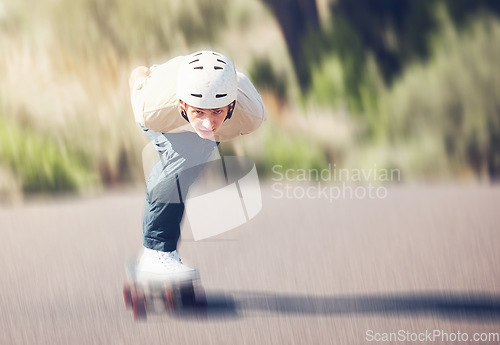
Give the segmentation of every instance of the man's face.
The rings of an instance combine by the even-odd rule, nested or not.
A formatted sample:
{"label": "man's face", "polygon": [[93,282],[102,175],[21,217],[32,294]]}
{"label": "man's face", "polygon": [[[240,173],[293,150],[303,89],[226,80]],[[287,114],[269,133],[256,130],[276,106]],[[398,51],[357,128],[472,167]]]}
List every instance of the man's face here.
{"label": "man's face", "polygon": [[191,125],[194,129],[197,134],[202,138],[209,139],[213,138],[214,134],[224,121],[228,113],[229,105],[221,108],[213,109],[205,109],[193,107],[184,103],[181,103],[181,109],[185,110],[188,118]]}

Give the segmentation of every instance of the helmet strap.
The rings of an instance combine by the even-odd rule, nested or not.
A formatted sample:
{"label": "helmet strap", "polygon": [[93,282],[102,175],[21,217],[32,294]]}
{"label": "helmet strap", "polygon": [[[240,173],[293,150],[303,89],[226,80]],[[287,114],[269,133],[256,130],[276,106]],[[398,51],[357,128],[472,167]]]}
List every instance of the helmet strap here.
{"label": "helmet strap", "polygon": [[225,121],[231,118],[234,110],[235,109],[236,101],[236,100],[232,102],[229,106],[228,113],[225,119],[223,120]]}
{"label": "helmet strap", "polygon": [[189,123],[190,122],[188,118],[185,110],[181,110],[181,114],[184,119]]}

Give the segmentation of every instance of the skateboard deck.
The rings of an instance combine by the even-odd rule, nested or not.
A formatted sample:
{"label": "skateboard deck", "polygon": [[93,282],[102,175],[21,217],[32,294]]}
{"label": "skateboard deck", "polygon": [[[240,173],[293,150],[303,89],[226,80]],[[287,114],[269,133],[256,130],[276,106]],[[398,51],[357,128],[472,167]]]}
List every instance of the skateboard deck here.
{"label": "skateboard deck", "polygon": [[193,309],[202,310],[206,307],[206,300],[205,295],[200,283],[199,279],[179,282],[174,282],[166,280],[144,281],[137,278],[136,262],[131,262],[126,265],[126,280],[123,287],[123,293],[126,309],[132,309],[135,320],[143,320],[147,318],[148,311],[156,310],[159,300],[166,311],[172,311],[189,308]]}

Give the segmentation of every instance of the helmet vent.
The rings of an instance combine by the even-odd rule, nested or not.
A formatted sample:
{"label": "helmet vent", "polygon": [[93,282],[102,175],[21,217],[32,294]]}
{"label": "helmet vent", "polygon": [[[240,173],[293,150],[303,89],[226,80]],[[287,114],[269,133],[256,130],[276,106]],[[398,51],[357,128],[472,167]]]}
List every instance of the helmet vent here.
{"label": "helmet vent", "polygon": [[199,98],[202,98],[202,94],[195,94],[191,93],[191,96]]}
{"label": "helmet vent", "polygon": [[202,55],[202,52],[200,52],[198,53],[193,55],[193,57],[197,56]]}
{"label": "helmet vent", "polygon": [[194,69],[199,70],[203,70],[203,66],[196,66],[198,67],[194,67]]}
{"label": "helmet vent", "polygon": [[226,64],[226,62],[220,59],[217,59],[217,61],[222,63]]}
{"label": "helmet vent", "polygon": [[227,96],[227,94],[216,94],[216,98],[222,98]]}
{"label": "helmet vent", "polygon": [[196,60],[192,60],[192,61],[188,63],[191,64],[195,62],[197,62],[200,60],[198,59],[194,59]]}
{"label": "helmet vent", "polygon": [[223,67],[219,66],[214,66],[214,70],[223,70]]}

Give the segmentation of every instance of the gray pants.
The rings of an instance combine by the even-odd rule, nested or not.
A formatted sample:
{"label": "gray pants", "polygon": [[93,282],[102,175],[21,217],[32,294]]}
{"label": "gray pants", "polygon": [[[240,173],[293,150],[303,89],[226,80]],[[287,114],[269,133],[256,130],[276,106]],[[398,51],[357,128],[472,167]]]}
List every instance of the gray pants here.
{"label": "gray pants", "polygon": [[153,144],[161,159],[153,168],[146,181],[146,198],[143,222],[143,245],[147,248],[166,252],[176,250],[178,241],[180,237],[180,226],[184,212],[184,203],[188,190],[212,155],[217,148],[218,142],[201,138],[195,133],[190,132],[174,133],[159,133],[142,127]]}

